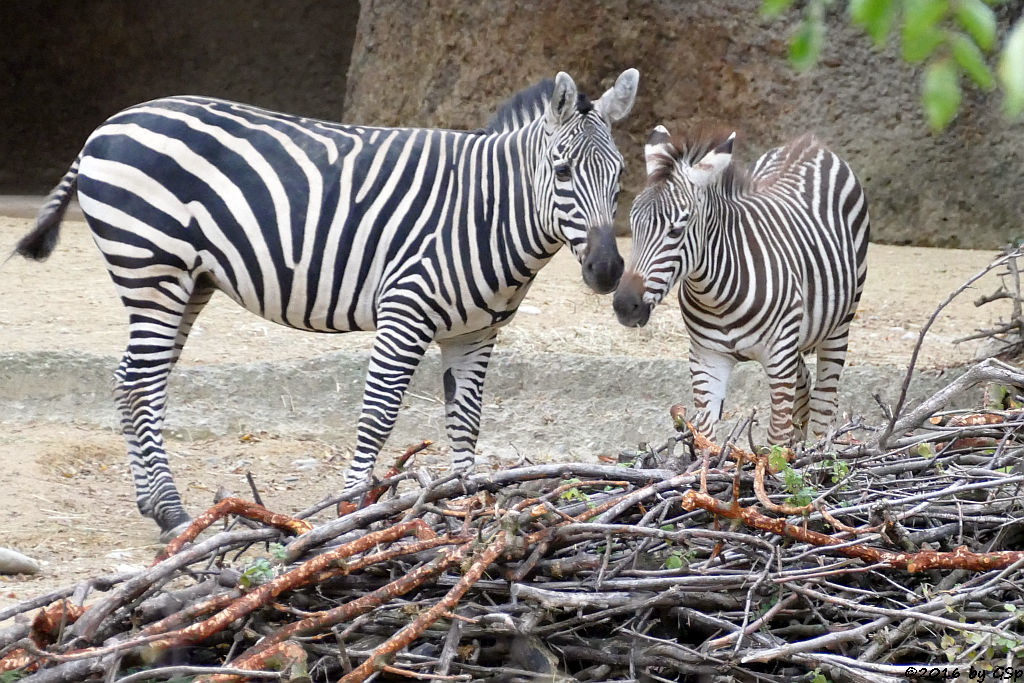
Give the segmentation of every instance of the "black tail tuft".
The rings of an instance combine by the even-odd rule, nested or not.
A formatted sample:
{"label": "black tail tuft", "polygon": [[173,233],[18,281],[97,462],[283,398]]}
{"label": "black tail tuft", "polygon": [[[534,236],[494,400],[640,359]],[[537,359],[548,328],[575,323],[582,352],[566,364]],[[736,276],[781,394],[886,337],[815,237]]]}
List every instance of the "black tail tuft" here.
{"label": "black tail tuft", "polygon": [[35,228],[21,239],[15,247],[15,253],[27,258],[39,261],[45,260],[54,250],[57,244],[62,220],[77,184],[78,162],[77,158],[60,183],[49,195],[38,216]]}
{"label": "black tail tuft", "polygon": [[63,217],[63,211],[40,216],[34,229],[20,240],[15,247],[16,253],[26,258],[41,261],[49,257],[55,248],[58,241],[60,224]]}

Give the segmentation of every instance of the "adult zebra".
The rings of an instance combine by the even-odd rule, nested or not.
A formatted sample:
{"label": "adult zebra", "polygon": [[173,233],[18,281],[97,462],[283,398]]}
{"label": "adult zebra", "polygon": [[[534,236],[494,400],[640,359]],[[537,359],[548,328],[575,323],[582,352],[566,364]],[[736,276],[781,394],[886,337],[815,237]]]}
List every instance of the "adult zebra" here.
{"label": "adult zebra", "polygon": [[[691,339],[690,361],[696,410],[695,427],[707,433],[721,417],[727,382],[736,361],[758,360],[769,376],[772,406],[768,438],[771,443],[789,443],[796,431],[824,432],[836,411],[838,383],[845,360],[848,331],[864,286],[869,226],[867,203],[861,186],[849,166],[808,134],[767,153],[748,172],[732,163],[733,134],[705,130],[676,147],[664,126],[653,130],[645,147],[648,181],[630,209],[634,245],[612,305],[622,325],[643,326],[654,308],[681,277],[680,306]],[[817,353],[817,372],[812,392],[803,353]]]}
{"label": "adult zebra", "polygon": [[[32,231],[17,244],[17,253],[40,261],[53,252],[61,219],[74,189],[130,319],[130,341],[116,374],[116,392],[140,509],[168,535],[189,521],[169,470],[161,432],[165,412],[167,380],[198,314],[216,289],[267,320],[318,333],[376,330],[357,431],[357,448],[344,485],[349,491],[366,480],[391,429],[409,380],[432,340],[441,346],[447,427],[455,468],[472,466],[480,418],[482,385],[498,328],[511,319],[538,271],[566,243],[583,266],[583,280],[598,293],[614,290],[623,269],[611,229],[623,164],[609,126],[627,116],[634,101],[639,72],[630,68],[594,103],[579,93],[567,73],[523,92],[499,112],[490,128],[475,132],[343,125],[297,117],[221,100],[186,96],[151,101],[118,113],[93,132],[71,168],[47,200]],[[523,122],[528,110],[542,114]]]}

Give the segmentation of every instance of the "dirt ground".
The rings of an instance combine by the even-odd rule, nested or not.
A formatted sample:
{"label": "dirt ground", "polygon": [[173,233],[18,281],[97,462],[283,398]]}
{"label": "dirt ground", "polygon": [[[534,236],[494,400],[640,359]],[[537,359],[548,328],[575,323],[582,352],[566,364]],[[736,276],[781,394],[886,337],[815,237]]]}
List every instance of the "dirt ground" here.
{"label": "dirt ground", "polygon": [[[71,425],[7,424],[0,418],[0,544],[28,554],[43,562],[43,571],[35,576],[0,576],[0,607],[91,576],[143,566],[157,550],[154,524],[138,515],[119,433]],[[57,252],[43,265],[14,258],[0,266],[0,353],[57,350],[119,356],[127,333],[122,310],[84,223],[67,222]],[[579,266],[565,250],[538,277],[517,318],[502,331],[498,346],[523,352],[686,358],[688,343],[674,298],[662,305],[645,329],[625,329],[616,323],[609,298],[587,292],[580,279]],[[168,440],[173,469],[187,506],[194,512],[207,506],[219,484],[246,496],[245,471],[253,470],[267,506],[287,513],[303,508],[326,495],[343,472],[347,454],[331,444],[276,434],[242,434],[201,441]],[[905,366],[922,325],[945,297],[992,260],[993,252],[870,246],[869,277],[852,333],[848,363]],[[183,365],[302,358],[342,349],[369,349],[372,334],[316,335],[285,329],[251,315],[218,295],[198,320],[182,358]],[[920,355],[922,367],[948,367],[972,360],[978,345],[974,342],[955,344],[955,340],[990,325],[1002,312],[998,303],[977,309],[971,301],[998,288],[998,280],[991,274],[951,304],[935,324]],[[0,217],[0,254],[7,254],[31,223],[28,219]],[[426,462],[444,462],[443,444],[432,448]],[[629,240],[622,239],[619,250],[628,254]]]}

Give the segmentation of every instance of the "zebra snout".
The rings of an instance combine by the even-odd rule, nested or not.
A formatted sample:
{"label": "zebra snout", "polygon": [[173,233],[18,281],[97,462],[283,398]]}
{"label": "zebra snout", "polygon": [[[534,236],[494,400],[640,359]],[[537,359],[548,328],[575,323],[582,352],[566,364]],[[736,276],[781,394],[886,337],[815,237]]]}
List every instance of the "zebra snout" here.
{"label": "zebra snout", "polygon": [[618,251],[612,226],[602,229],[594,230],[589,237],[586,251],[582,262],[584,282],[594,291],[600,294],[604,294],[614,291],[618,285],[624,269],[624,262]]}
{"label": "zebra snout", "polygon": [[611,258],[601,260],[587,259],[583,265],[583,278],[586,284],[594,291],[600,294],[606,294],[616,289],[622,274],[624,266],[623,260],[617,253]]}
{"label": "zebra snout", "polygon": [[643,297],[644,290],[642,281],[638,275],[632,273],[623,278],[616,291],[613,300],[613,308],[620,323],[628,327],[642,327],[648,322],[652,308],[644,302]]}

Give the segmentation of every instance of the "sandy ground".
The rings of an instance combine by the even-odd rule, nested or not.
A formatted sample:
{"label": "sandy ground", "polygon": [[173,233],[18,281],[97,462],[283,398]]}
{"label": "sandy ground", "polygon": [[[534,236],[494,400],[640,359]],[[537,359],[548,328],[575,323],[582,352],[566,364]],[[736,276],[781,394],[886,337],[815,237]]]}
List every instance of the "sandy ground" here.
{"label": "sandy ground", "polygon": [[[155,553],[155,525],[137,515],[119,433],[67,425],[27,424],[0,428],[0,544],[31,555],[45,563],[37,576],[0,577],[0,606],[91,576],[145,564]],[[67,222],[57,252],[44,265],[15,258],[0,266],[0,352],[59,350],[119,356],[127,336],[124,315],[84,223]],[[611,310],[611,299],[589,293],[580,281],[579,266],[564,250],[539,276],[518,317],[502,331],[498,345],[524,352],[686,358],[688,343],[674,298],[664,304],[644,330],[619,327]],[[189,509],[195,511],[207,506],[219,484],[246,495],[245,471],[253,470],[267,505],[285,512],[298,510],[323,497],[326,481],[339,481],[346,456],[329,443],[296,439],[278,434],[240,434],[206,441],[169,441],[173,469]],[[906,365],[921,326],[945,297],[992,260],[993,252],[870,246],[869,275],[857,320],[851,333],[849,364]],[[218,294],[196,324],[181,363],[194,364],[302,358],[342,349],[368,349],[373,339],[371,334],[315,335],[286,329],[259,319]],[[995,291],[998,280],[991,274],[951,304],[935,324],[921,353],[923,367],[947,367],[971,360],[978,344],[953,341],[999,319],[999,303],[978,309],[971,303],[979,294]],[[29,219],[0,217],[0,254],[7,254],[30,225]],[[443,462],[437,451],[427,454],[426,462]],[[623,239],[619,248],[627,254],[630,241]]]}

